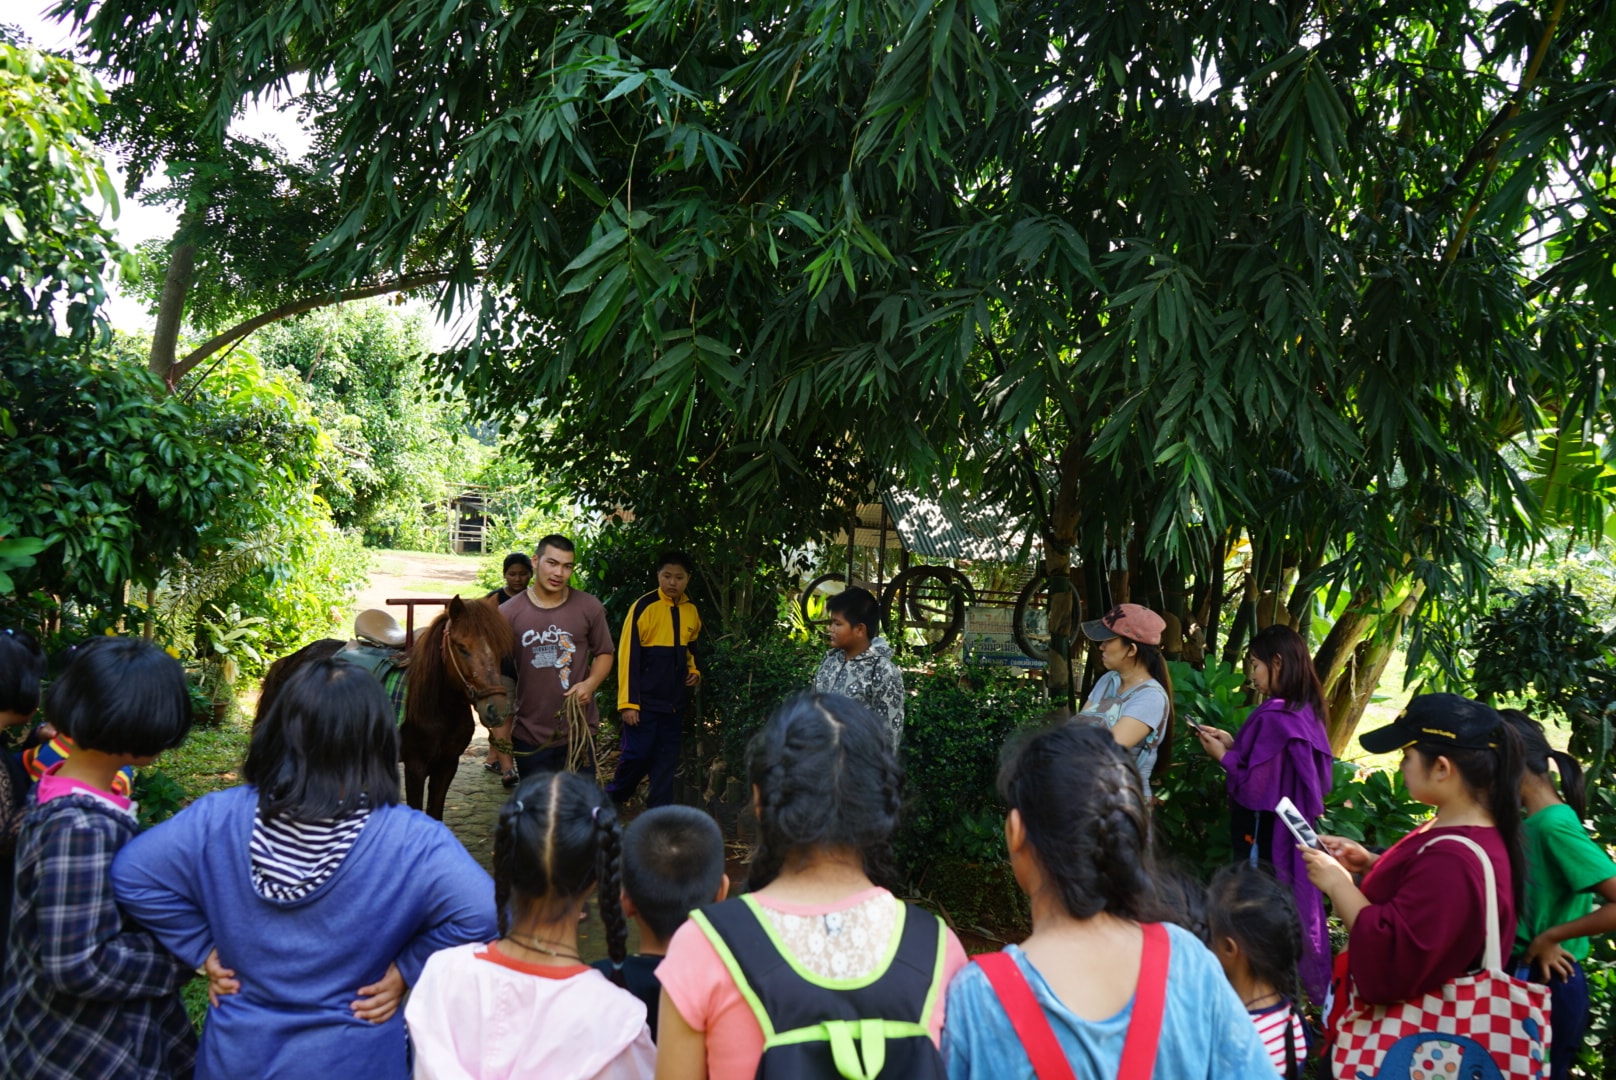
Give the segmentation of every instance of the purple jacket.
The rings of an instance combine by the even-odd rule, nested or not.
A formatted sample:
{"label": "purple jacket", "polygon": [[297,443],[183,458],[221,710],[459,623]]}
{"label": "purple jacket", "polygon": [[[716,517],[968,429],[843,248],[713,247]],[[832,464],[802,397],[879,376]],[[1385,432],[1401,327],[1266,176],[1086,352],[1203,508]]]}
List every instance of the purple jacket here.
{"label": "purple jacket", "polygon": [[[1324,798],[1333,781],[1333,758],[1325,727],[1308,704],[1297,707],[1281,699],[1269,699],[1252,711],[1221,762],[1227,772],[1227,789],[1230,801],[1250,810],[1271,813],[1282,796],[1288,796],[1306,818],[1314,824],[1324,810]],[[1292,888],[1301,917],[1305,950],[1301,973],[1304,985],[1315,1002],[1320,1002],[1329,977],[1330,955],[1322,895],[1307,880],[1305,865],[1288,830],[1276,822],[1270,851],[1263,854],[1274,864],[1278,877]]]}

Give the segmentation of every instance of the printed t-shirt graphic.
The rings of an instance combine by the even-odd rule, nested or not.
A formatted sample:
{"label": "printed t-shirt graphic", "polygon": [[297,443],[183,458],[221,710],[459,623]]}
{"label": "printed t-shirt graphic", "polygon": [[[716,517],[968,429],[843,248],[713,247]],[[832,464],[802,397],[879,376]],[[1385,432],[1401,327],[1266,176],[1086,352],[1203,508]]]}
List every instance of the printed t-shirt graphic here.
{"label": "printed t-shirt graphic", "polygon": [[560,686],[563,692],[571,687],[571,662],[577,650],[571,634],[553,623],[543,630],[530,630],[523,633],[521,643],[522,647],[531,649],[530,667],[541,670],[556,669]]}

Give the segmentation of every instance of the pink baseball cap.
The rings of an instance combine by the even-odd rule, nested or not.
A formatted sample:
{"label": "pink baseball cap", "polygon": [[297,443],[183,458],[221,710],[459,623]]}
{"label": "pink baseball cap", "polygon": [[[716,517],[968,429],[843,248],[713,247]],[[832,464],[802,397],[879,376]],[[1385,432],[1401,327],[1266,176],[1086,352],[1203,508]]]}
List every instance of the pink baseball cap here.
{"label": "pink baseball cap", "polygon": [[1136,643],[1159,646],[1166,625],[1162,617],[1142,605],[1128,603],[1115,606],[1099,619],[1085,621],[1081,624],[1082,632],[1089,640],[1098,642],[1117,637],[1124,637]]}

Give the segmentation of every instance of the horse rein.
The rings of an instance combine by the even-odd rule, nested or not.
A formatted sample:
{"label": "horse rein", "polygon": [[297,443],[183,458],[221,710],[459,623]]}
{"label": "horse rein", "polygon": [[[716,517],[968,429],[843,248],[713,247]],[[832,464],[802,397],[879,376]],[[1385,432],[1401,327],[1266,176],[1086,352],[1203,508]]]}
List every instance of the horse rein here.
{"label": "horse rein", "polygon": [[508,693],[503,684],[494,688],[482,688],[466,677],[452,646],[453,618],[446,615],[446,622],[441,648],[443,656],[461,683],[465,693],[469,695],[468,702],[474,707],[486,699]]}

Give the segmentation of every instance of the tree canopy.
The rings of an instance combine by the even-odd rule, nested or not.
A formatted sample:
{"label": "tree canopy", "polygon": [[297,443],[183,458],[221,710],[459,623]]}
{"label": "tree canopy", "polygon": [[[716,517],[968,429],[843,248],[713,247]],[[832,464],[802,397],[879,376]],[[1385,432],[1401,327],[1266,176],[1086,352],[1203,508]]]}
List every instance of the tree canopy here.
{"label": "tree canopy", "polygon": [[440,362],[487,412],[550,411],[577,421],[572,457],[706,445],[688,464],[741,507],[791,486],[839,500],[826,469],[853,447],[864,475],[915,483],[950,474],[1036,526],[1055,575],[1075,556],[1083,600],[1141,598],[1215,628],[1230,545],[1250,540],[1249,620],[1337,615],[1318,657],[1335,705],[1355,719],[1398,632],[1481,591],[1490,546],[1527,544],[1553,519],[1596,533],[1611,492],[1607,366],[1616,300],[1610,223],[1616,75],[1610,3],[1212,4],[880,0],[852,5],[626,0],[578,7],[437,0],[262,4],[177,13],[167,0],[69,0],[102,60],[163,101],[177,76],[149,61],[168,33],[197,61],[184,77],[211,87],[196,125],[218,135],[241,99],[305,78],[335,202],[312,262],[335,283],[409,274],[429,251],[447,304],[477,312],[474,333]]}

